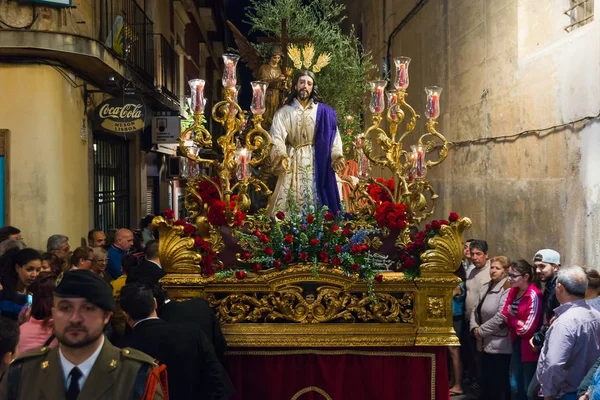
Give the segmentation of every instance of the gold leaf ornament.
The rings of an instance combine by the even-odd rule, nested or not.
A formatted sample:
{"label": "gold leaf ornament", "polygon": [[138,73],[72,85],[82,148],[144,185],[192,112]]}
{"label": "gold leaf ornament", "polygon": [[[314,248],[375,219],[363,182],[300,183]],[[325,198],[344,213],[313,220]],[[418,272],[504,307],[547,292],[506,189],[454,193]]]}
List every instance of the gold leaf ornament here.
{"label": "gold leaf ornament", "polygon": [[302,68],[302,58],[300,49],[296,46],[292,44],[288,48],[288,54],[289,58],[293,61],[294,66],[297,70]]}
{"label": "gold leaf ornament", "polygon": [[302,50],[304,68],[309,69],[312,65],[313,60],[315,53],[315,49],[313,43],[309,43],[304,46],[303,52]]}

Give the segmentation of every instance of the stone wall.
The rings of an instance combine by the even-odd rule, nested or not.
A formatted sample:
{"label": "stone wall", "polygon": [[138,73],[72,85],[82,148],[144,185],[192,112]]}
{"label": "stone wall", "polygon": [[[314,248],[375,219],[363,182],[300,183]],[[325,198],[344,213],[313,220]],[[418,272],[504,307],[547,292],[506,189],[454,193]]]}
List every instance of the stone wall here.
{"label": "stone wall", "polygon": [[[599,112],[600,66],[600,22],[594,21],[569,33],[563,29],[571,22],[563,13],[570,6],[567,0],[543,2],[536,0],[430,0],[392,41],[392,55],[411,56],[409,101],[420,114],[424,112],[424,86],[437,85],[444,87],[439,130],[451,141],[463,141],[502,136],[564,124]],[[600,124],[596,121],[567,126],[537,134],[523,135],[515,139],[481,143],[452,149],[447,160],[429,175],[439,194],[439,207],[435,217],[445,217],[450,210],[473,218],[474,225],[468,236],[487,239],[490,245],[490,254],[531,259],[535,251],[544,247],[553,247],[563,253],[563,264],[582,263],[600,265],[600,229],[599,174]],[[350,22],[362,25],[364,46],[379,64],[385,55],[388,36],[418,1],[374,0],[360,4],[348,0]],[[596,2],[596,20],[600,16],[600,2]]]}

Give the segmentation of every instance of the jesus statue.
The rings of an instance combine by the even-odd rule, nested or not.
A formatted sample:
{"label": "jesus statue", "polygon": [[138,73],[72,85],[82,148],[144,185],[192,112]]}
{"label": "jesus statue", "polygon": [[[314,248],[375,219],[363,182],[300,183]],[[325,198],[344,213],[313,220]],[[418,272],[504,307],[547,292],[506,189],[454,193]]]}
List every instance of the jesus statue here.
{"label": "jesus statue", "polygon": [[333,213],[340,211],[340,187],[336,174],[342,171],[345,165],[343,154],[341,137],[338,130],[335,110],[321,101],[314,73],[307,70],[296,72],[293,79],[293,88],[284,105],[275,113],[270,132],[272,144],[271,157],[272,163],[278,176],[278,180],[267,209],[267,215],[274,216],[279,211],[287,211],[288,199],[300,205],[305,203],[306,198],[326,207]]}

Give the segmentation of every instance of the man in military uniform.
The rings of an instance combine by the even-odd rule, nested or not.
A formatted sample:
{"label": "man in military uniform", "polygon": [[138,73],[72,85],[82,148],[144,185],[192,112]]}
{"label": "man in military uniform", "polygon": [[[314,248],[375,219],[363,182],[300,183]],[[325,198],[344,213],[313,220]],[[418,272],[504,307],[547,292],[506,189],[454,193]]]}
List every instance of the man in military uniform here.
{"label": "man in military uniform", "polygon": [[156,365],[151,357],[134,349],[119,349],[110,344],[103,334],[103,328],[108,322],[115,307],[115,303],[110,286],[106,281],[92,272],[84,270],[75,270],[64,273],[57,283],[54,295],[52,314],[54,322],[54,332],[59,342],[59,346],[51,349],[45,347],[23,354],[12,363],[0,382],[0,399],[17,400],[43,399],[50,400],[74,400],[78,398],[88,400],[111,399],[163,399],[160,382],[165,377],[156,377]]}

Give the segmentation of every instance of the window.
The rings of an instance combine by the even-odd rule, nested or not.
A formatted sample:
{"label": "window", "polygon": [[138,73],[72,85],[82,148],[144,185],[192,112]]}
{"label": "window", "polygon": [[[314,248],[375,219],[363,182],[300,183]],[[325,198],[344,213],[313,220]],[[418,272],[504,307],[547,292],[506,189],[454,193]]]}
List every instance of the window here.
{"label": "window", "polygon": [[565,15],[569,16],[570,21],[569,25],[565,27],[566,32],[570,32],[588,23],[593,21],[594,13],[594,0],[571,0],[571,5],[569,9],[565,11]]}

